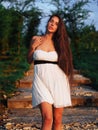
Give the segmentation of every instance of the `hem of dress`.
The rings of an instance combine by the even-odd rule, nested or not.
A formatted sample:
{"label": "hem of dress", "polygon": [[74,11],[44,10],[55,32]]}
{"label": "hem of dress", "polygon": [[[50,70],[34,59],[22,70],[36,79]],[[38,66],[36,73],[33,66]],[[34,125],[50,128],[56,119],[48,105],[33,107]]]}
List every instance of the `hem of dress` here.
{"label": "hem of dress", "polygon": [[72,107],[72,104],[68,105],[62,105],[56,106],[58,105],[53,105],[55,109],[56,108],[63,108]]}
{"label": "hem of dress", "polygon": [[32,107],[34,108],[39,106],[41,103],[45,102],[51,104],[52,105],[54,104],[47,101],[42,101],[34,105],[32,102]]}
{"label": "hem of dress", "polygon": [[41,102],[34,105],[32,102],[32,107],[34,108],[38,107],[41,103],[45,102],[50,104],[53,105],[54,108],[63,108],[61,107],[65,108],[68,107],[72,107],[72,104],[60,105],[56,105],[47,101],[41,101]]}

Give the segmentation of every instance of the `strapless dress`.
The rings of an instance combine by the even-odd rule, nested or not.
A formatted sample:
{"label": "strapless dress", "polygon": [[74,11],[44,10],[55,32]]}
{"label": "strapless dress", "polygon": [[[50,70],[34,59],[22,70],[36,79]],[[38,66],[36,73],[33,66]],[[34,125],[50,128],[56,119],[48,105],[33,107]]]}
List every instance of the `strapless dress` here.
{"label": "strapless dress", "polygon": [[[38,64],[34,65],[34,75],[33,79],[32,96],[32,103],[33,107],[38,106],[40,103],[45,102],[52,104],[55,108],[57,108],[71,106],[71,99],[70,88],[68,79],[66,75],[57,64],[47,63],[43,64]],[[47,52],[42,50],[35,50],[34,55],[33,53],[33,58],[34,62],[36,59],[37,61],[40,60],[56,62],[58,61],[58,55],[56,51]]]}

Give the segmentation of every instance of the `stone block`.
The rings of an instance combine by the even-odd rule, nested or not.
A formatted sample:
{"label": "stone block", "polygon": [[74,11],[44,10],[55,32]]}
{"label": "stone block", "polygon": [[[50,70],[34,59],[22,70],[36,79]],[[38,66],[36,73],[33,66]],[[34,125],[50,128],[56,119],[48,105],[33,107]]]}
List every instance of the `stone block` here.
{"label": "stone block", "polygon": [[8,107],[9,109],[22,108],[32,108],[32,102],[31,98],[27,98],[29,99],[8,99]]}

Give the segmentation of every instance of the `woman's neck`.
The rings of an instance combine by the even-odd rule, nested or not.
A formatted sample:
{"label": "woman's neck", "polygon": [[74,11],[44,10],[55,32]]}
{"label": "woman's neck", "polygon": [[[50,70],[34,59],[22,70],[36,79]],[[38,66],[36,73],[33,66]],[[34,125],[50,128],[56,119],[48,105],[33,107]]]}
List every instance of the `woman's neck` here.
{"label": "woman's neck", "polygon": [[53,34],[51,33],[47,33],[43,36],[47,39],[51,39],[52,41]]}

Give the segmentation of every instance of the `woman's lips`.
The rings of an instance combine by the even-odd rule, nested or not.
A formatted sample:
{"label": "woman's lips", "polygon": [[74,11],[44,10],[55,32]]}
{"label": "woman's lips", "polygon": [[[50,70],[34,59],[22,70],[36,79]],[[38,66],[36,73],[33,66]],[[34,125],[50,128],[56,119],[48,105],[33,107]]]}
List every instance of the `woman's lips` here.
{"label": "woman's lips", "polygon": [[53,30],[53,27],[49,27],[50,30]]}

